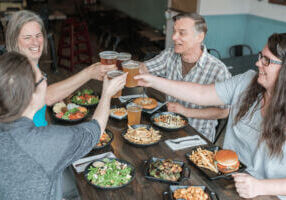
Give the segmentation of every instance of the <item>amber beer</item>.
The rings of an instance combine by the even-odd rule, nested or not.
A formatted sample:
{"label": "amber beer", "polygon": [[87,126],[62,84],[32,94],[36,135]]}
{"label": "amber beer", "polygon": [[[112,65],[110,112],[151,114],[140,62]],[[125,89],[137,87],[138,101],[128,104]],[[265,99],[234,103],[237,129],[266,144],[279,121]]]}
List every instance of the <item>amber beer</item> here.
{"label": "amber beer", "polygon": [[130,53],[122,52],[121,51],[118,55],[117,59],[117,63],[116,64],[118,69],[121,70],[122,70],[122,62],[124,62],[132,59],[130,58],[132,57]]}
{"label": "amber beer", "polygon": [[128,72],[128,73],[126,81],[126,85],[125,86],[130,88],[132,87],[136,87],[137,85],[137,80],[134,79],[134,75],[135,76],[139,74],[139,69],[140,63],[132,60],[128,61],[122,63],[122,67],[124,72]]}
{"label": "amber beer", "polygon": [[[112,79],[123,74],[124,74],[124,72],[119,70],[115,70],[107,72],[107,75],[108,79]],[[122,94],[122,90],[120,90],[111,98],[119,98]]]}
{"label": "amber beer", "polygon": [[116,64],[117,60],[118,53],[115,51],[104,51],[99,53],[100,60],[103,65],[109,65]]}
{"label": "amber beer", "polygon": [[126,106],[128,115],[128,125],[131,125],[140,124],[141,118],[142,107],[139,105],[132,103],[131,103]]}

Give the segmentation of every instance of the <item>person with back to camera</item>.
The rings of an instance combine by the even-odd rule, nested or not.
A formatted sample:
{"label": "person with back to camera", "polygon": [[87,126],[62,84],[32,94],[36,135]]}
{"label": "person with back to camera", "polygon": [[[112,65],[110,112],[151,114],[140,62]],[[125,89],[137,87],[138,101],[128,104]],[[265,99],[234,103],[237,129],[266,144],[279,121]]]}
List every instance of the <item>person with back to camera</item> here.
{"label": "person with back to camera", "polygon": [[[231,75],[224,64],[218,59],[207,52],[207,49],[203,42],[207,32],[207,25],[203,17],[196,13],[181,13],[173,17],[174,22],[172,39],[175,47],[166,49],[155,57],[144,62],[140,69],[141,73],[150,73],[157,76],[165,77],[172,80],[177,80],[190,82],[194,82],[202,84],[210,84],[216,81],[223,81],[230,78]],[[217,119],[221,119],[227,117],[229,111],[227,106],[217,107],[203,106],[180,100],[171,96],[167,95],[168,106],[168,111],[179,113],[187,117],[188,117],[189,124],[206,137],[212,142],[215,140],[215,128],[218,123]]]}
{"label": "person with back to camera", "polygon": [[[43,21],[39,16],[34,13],[26,10],[22,10],[14,13],[8,23],[6,33],[6,47],[8,52],[13,51],[18,52],[27,56],[31,63],[34,71],[40,71],[39,66],[39,60],[43,52],[47,53],[47,36]],[[115,65],[104,65],[97,63],[86,68],[74,75],[66,79],[56,83],[49,85],[47,89],[46,100],[46,105],[52,105],[57,102],[62,100],[67,97],[71,94],[77,89],[87,82],[92,79],[102,80],[107,71],[116,69]],[[37,126],[46,126],[47,122],[45,118],[46,106],[44,105],[35,115],[33,120]]]}
{"label": "person with back to camera", "polygon": [[247,171],[251,174],[241,173],[233,175],[237,192],[244,198],[252,198],[259,195],[282,195],[278,198],[286,199],[286,136],[286,55],[286,33],[273,34],[268,38],[268,42],[263,49],[258,55],[258,60],[255,65],[259,68],[257,72],[251,70],[236,76],[224,82],[216,82],[215,84],[203,85],[169,80],[149,75],[139,75],[134,78],[139,79],[139,85],[152,87],[156,89],[186,101],[203,105],[219,105],[230,104],[231,106],[223,148],[235,151],[242,162],[247,165]]}
{"label": "person with back to camera", "polygon": [[9,52],[0,57],[0,144],[1,148],[0,153],[0,199],[11,200],[21,200],[25,199],[34,200],[61,200],[62,193],[61,188],[62,174],[65,168],[75,161],[88,153],[98,142],[106,126],[109,114],[110,104],[111,97],[118,91],[123,88],[126,81],[126,73],[109,81],[105,75],[104,80],[102,94],[99,104],[92,117],[91,121],[72,126],[68,126],[50,125],[42,127],[36,127],[33,122],[33,117],[36,111],[44,105],[47,87],[47,82],[45,77],[38,71],[34,72],[29,60],[23,55],[15,52]]}

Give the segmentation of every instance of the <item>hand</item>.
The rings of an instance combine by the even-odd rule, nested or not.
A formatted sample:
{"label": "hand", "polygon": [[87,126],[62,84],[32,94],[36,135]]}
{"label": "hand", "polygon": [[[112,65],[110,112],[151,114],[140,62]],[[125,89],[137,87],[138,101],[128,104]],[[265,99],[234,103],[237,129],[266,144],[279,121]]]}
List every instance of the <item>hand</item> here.
{"label": "hand", "polygon": [[149,74],[149,73],[148,69],[144,63],[140,63],[139,69],[139,73],[142,74]]}
{"label": "hand", "polygon": [[182,105],[178,103],[172,102],[168,102],[167,105],[168,111],[171,112],[179,113],[180,114],[185,115],[185,112],[186,108]]}
{"label": "hand", "polygon": [[103,87],[102,91],[102,95],[105,96],[111,97],[116,94],[119,90],[123,89],[124,86],[126,82],[127,73],[124,73],[124,74],[110,80],[109,81],[106,75],[104,78]]}
{"label": "hand", "polygon": [[138,84],[139,86],[148,87],[152,87],[155,76],[148,74],[140,74],[142,75],[138,75],[133,78],[136,80],[138,80]]}
{"label": "hand", "polygon": [[104,65],[99,62],[94,64],[90,66],[89,67],[89,71],[90,69],[89,74],[91,79],[102,80],[103,80],[103,79],[107,72],[113,70],[117,70],[117,69],[116,65]]}
{"label": "hand", "polygon": [[236,173],[238,174],[233,174],[232,177],[234,178],[235,184],[236,189],[240,197],[245,198],[252,198],[260,194],[260,191],[261,187],[259,186],[260,180],[257,179],[250,175],[243,173]]}

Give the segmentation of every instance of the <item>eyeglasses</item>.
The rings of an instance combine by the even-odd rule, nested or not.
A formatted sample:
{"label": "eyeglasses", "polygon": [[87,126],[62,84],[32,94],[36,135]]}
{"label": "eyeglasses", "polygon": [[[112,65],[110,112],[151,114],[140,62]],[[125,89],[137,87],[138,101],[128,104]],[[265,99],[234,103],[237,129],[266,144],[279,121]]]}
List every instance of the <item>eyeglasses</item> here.
{"label": "eyeglasses", "polygon": [[269,66],[270,62],[272,64],[277,64],[281,65],[283,63],[280,61],[273,60],[265,56],[260,52],[258,54],[258,60],[262,60],[261,61],[264,66]]}
{"label": "eyeglasses", "polygon": [[42,74],[42,78],[37,82],[35,83],[35,87],[36,87],[40,84],[42,83],[40,82],[44,82],[42,81],[47,80],[47,74],[43,72]]}

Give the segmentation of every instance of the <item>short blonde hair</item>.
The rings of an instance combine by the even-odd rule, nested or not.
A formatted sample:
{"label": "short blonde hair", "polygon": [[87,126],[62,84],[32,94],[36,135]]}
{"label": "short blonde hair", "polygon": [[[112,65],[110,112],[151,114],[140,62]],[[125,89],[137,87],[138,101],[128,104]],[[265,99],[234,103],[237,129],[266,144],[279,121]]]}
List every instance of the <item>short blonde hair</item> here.
{"label": "short blonde hair", "polygon": [[18,38],[21,30],[24,25],[29,22],[36,22],[40,25],[44,40],[43,52],[47,54],[47,36],[43,21],[42,20],[38,15],[30,11],[25,10],[21,10],[13,14],[11,18],[8,23],[6,33],[6,48],[8,52],[14,51],[20,53],[19,47],[18,44]]}

